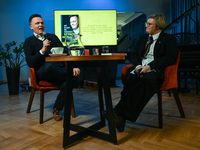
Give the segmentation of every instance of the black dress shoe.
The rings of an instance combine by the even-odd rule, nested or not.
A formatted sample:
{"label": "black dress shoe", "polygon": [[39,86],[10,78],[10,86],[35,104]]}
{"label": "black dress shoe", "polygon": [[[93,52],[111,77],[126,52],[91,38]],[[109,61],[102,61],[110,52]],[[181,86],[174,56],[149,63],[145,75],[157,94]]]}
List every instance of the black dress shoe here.
{"label": "black dress shoe", "polygon": [[[113,112],[114,121],[115,125],[118,125],[120,121],[117,113],[116,114],[116,109],[114,107]],[[103,111],[102,112],[102,116],[107,120],[108,120],[107,111],[105,110]]]}
{"label": "black dress shoe", "polygon": [[107,114],[106,110],[105,110],[101,112],[103,117],[107,120]]}
{"label": "black dress shoe", "polygon": [[[103,112],[102,110],[102,114],[105,119],[107,119],[107,111],[105,109]],[[113,113],[117,114],[118,116],[119,112],[116,108],[115,108],[113,108]]]}
{"label": "black dress shoe", "polygon": [[119,116],[119,123],[120,124],[116,125],[116,127],[119,132],[123,132],[124,131],[126,119],[125,119],[121,116]]}
{"label": "black dress shoe", "polygon": [[[115,109],[113,109],[114,124],[115,124],[117,129],[119,132],[123,132],[124,131],[126,119],[124,119],[120,114],[119,116],[119,112]],[[105,119],[107,119],[107,115],[106,111],[103,111],[102,114]]]}

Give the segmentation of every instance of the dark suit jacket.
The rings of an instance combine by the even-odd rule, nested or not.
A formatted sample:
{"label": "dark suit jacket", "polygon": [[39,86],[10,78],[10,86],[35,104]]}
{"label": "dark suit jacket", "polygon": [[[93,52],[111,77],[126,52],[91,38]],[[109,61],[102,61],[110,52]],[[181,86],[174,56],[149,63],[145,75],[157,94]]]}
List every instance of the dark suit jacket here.
{"label": "dark suit jacket", "polygon": [[[156,72],[158,76],[161,80],[163,80],[166,67],[174,64],[177,56],[177,48],[176,41],[173,35],[162,32],[161,32],[155,44],[154,51],[154,61],[153,61],[150,63],[149,64],[151,68],[152,69],[156,70]],[[133,66],[130,71],[134,69],[137,65],[141,65],[142,64],[142,60],[145,53],[145,49],[144,48],[148,40],[149,34],[144,34],[146,35],[141,36],[136,44],[132,53],[131,61],[132,61]]]}

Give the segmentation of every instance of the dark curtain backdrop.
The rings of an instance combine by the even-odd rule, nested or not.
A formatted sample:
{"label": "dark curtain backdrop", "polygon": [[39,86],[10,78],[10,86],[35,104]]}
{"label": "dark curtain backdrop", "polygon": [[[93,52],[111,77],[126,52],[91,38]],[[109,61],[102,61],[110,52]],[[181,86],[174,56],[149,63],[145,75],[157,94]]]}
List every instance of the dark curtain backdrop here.
{"label": "dark curtain backdrop", "polygon": [[[175,24],[170,28],[167,30],[172,34],[174,34],[177,39],[177,44],[200,44],[200,38],[199,34],[200,30],[200,20],[199,22],[200,16],[200,6],[199,6],[196,8],[178,22]],[[171,22],[172,22],[182,15],[192,7],[200,3],[200,0],[172,0],[171,3]]]}

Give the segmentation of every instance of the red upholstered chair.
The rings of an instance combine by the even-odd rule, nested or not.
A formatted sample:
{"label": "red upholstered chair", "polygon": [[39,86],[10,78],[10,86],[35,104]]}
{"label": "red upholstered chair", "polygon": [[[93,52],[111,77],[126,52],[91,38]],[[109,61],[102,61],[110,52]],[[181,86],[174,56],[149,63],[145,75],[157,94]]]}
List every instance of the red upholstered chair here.
{"label": "red upholstered chair", "polygon": [[[185,118],[185,114],[183,110],[182,106],[177,90],[177,75],[178,65],[180,57],[180,50],[178,50],[178,53],[177,58],[175,64],[167,67],[165,72],[163,85],[162,86],[158,92],[157,94],[158,96],[158,106],[159,124],[159,128],[163,128],[162,108],[162,91],[168,90],[172,91],[178,108],[181,116],[183,118]],[[125,79],[129,71],[129,69],[133,66],[131,65],[127,65],[122,68],[122,81],[123,85],[125,83]]]}
{"label": "red upholstered chair", "polygon": [[[40,119],[39,121],[41,125],[43,122],[43,115],[44,111],[43,113],[44,105],[44,93],[52,90],[60,90],[60,86],[54,82],[41,81],[37,82],[37,80],[34,68],[29,68],[30,72],[31,84],[31,88],[32,88],[30,97],[29,102],[27,109],[27,113],[30,113],[30,111],[32,104],[34,96],[36,90],[39,90],[40,92]],[[74,106],[73,95],[72,97],[71,109],[72,117],[76,118],[75,117],[75,110]]]}

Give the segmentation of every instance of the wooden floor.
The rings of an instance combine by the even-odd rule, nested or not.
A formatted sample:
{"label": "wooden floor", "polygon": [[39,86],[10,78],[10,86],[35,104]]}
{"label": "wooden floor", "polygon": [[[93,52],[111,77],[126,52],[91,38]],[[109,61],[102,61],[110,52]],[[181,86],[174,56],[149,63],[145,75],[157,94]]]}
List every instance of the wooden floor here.
{"label": "wooden floor", "polygon": [[[173,96],[169,98],[167,92],[163,92],[163,97],[164,129],[158,129],[157,104],[157,95],[154,95],[141,114],[136,122],[137,123],[128,122],[126,123],[125,132],[117,132],[118,146],[92,137],[88,137],[81,140],[68,147],[69,150],[170,150],[175,150],[179,149],[184,150],[200,150],[200,96],[195,94],[195,90],[192,83],[190,87],[192,91],[186,94],[179,94],[187,118],[185,119],[181,118],[176,106]],[[26,113],[30,92],[22,91],[19,95],[9,96],[8,93],[7,84],[0,84],[0,150],[62,150],[63,132],[63,121],[54,121],[52,117],[52,108],[58,91],[52,91],[45,94],[45,103],[44,118],[45,122],[43,124],[39,124],[39,92],[37,92],[33,103],[32,109],[30,114]],[[93,91],[86,88],[81,88],[80,91],[77,89],[73,89],[76,113],[77,117],[72,119],[71,122],[75,124],[80,124],[84,126],[89,126],[100,118],[99,117],[97,95],[97,91]],[[119,82],[119,86],[111,88],[113,103],[114,106],[119,101],[122,88],[121,84]],[[108,132],[107,124],[101,131]],[[75,133],[71,132],[72,136]]]}

